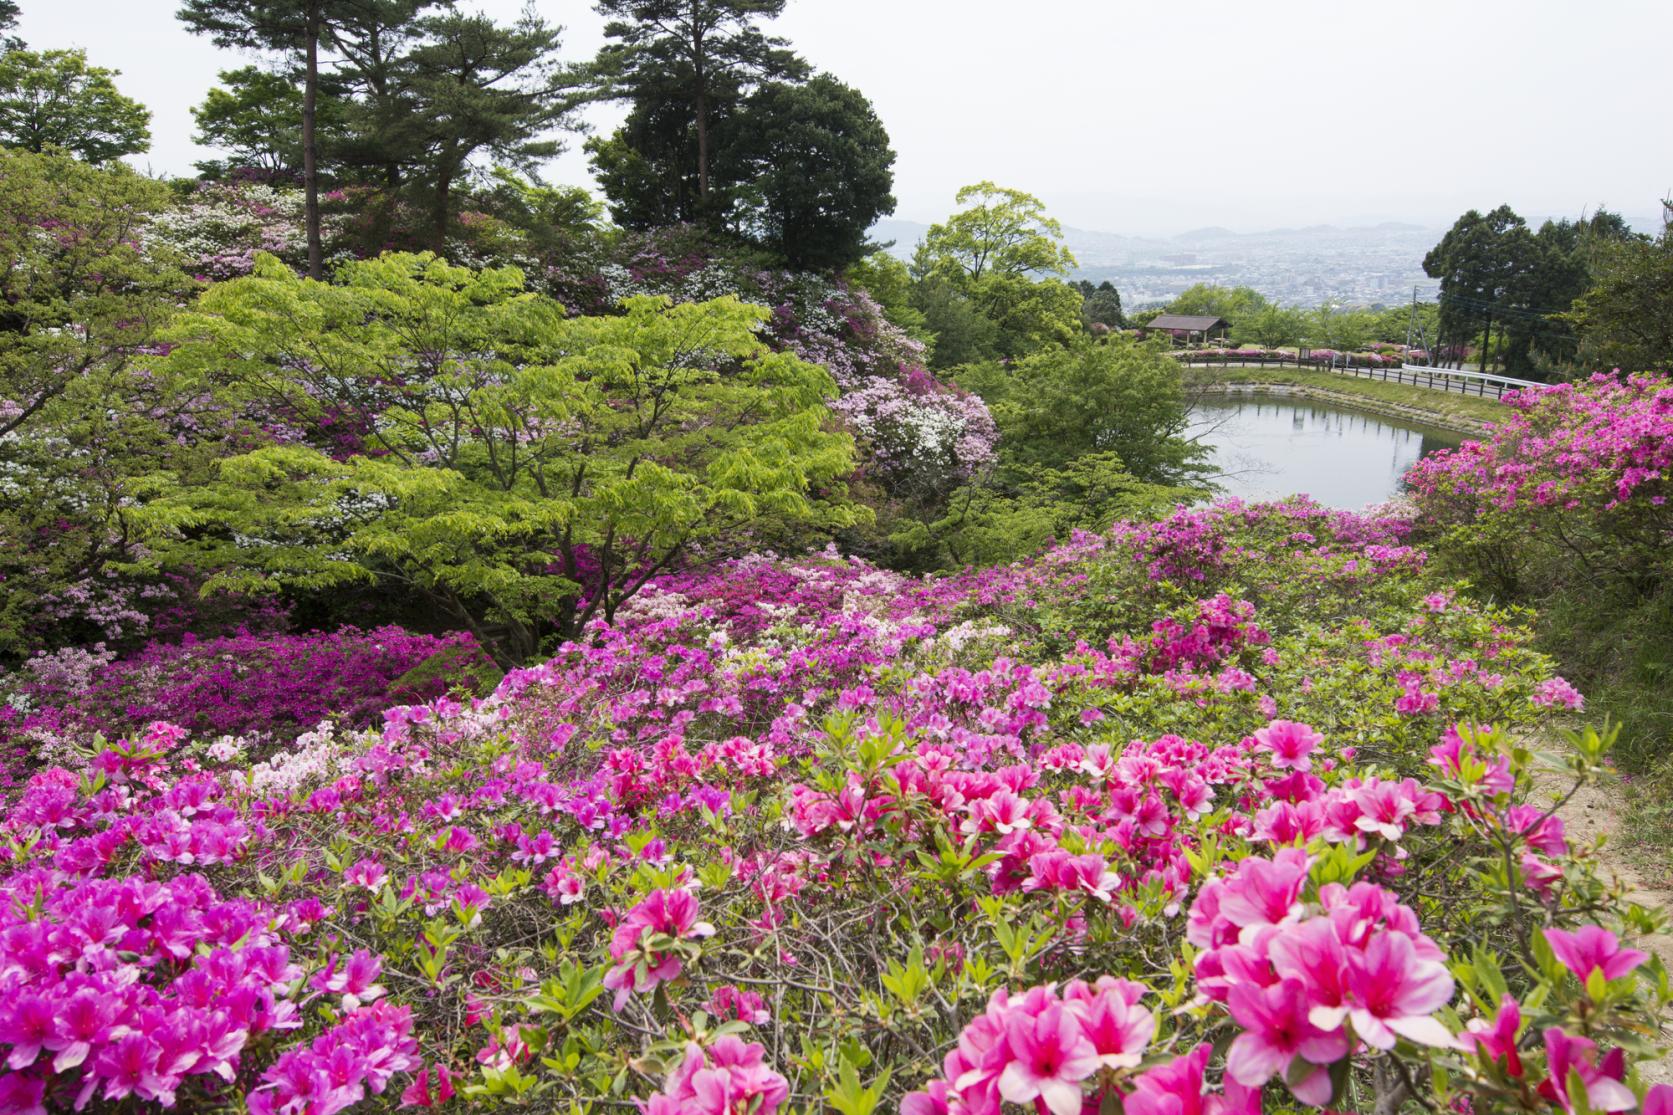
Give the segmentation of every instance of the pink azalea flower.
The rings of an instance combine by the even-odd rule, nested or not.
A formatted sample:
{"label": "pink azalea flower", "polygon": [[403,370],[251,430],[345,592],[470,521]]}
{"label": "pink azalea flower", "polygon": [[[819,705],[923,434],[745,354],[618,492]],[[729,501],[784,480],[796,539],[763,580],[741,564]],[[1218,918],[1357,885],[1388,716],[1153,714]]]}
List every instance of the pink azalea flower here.
{"label": "pink azalea flower", "polygon": [[0,1110],[11,1115],[47,1115],[44,1103],[45,1093],[45,1080],[41,1077],[31,1074],[13,1072],[0,1077]]}
{"label": "pink azalea flower", "polygon": [[[1232,986],[1228,1004],[1233,1017],[1243,1030],[1233,1041],[1227,1053],[1227,1073],[1240,1084],[1252,1088],[1260,1087],[1280,1072],[1298,1100],[1320,1107],[1331,1097],[1331,1083],[1323,1068],[1347,1055],[1351,1046],[1343,1030],[1325,1031],[1309,1022],[1307,994],[1301,981],[1287,977],[1267,988],[1243,982]],[[1297,1058],[1318,1069],[1296,1073],[1292,1066]]]}
{"label": "pink azalea flower", "polygon": [[1374,935],[1365,949],[1349,954],[1348,988],[1352,998],[1350,1013],[1356,1035],[1375,1048],[1387,1050],[1395,1047],[1397,1034],[1419,1044],[1445,1048],[1457,1045],[1451,1032],[1431,1014],[1450,1000],[1455,983],[1443,964],[1419,959],[1410,936],[1391,930]]}
{"label": "pink azalea flower", "polygon": [[1323,740],[1323,736],[1304,723],[1282,720],[1273,720],[1267,727],[1256,731],[1253,736],[1261,748],[1272,753],[1272,766],[1277,769],[1291,768],[1304,771],[1311,769],[1311,754]]}
{"label": "pink azalea flower", "polygon": [[714,934],[714,927],[698,919],[698,902],[689,891],[678,889],[660,889],[652,892],[629,912],[613,932],[610,944],[611,957],[618,963],[604,976],[604,986],[617,992],[614,1002],[618,1011],[625,1005],[629,992],[648,992],[661,983],[678,978],[684,968],[678,954],[647,949],[643,945],[644,937],[662,935],[679,940],[696,940]]}
{"label": "pink azalea flower", "polygon": [[1301,981],[1306,989],[1309,1021],[1321,1030],[1333,1031],[1341,1026],[1348,1013],[1348,957],[1334,926],[1327,918],[1314,918],[1273,936],[1268,948],[1271,965],[1280,977],[1292,977]]}
{"label": "pink azalea flower", "polygon": [[1500,1006],[1491,1025],[1478,1018],[1470,1020],[1460,1039],[1468,1047],[1496,1062],[1502,1062],[1508,1075],[1521,1078],[1523,1070],[1517,1047],[1519,1032],[1522,1022],[1519,1004],[1508,992],[1502,998]]}
{"label": "pink azalea flower", "polygon": [[1082,1104],[1081,1082],[1096,1072],[1100,1066],[1100,1055],[1074,1018],[1062,1005],[1053,1003],[1033,1017],[1016,1011],[1006,1017],[1004,1034],[1012,1057],[999,1076],[998,1091],[1003,1098],[1019,1105],[1041,1099],[1054,1115],[1079,1115]]}
{"label": "pink azalea flower", "polygon": [[1246,1088],[1228,1075],[1225,1081],[1225,1096],[1204,1095],[1205,1069],[1212,1052],[1212,1045],[1203,1042],[1190,1052],[1148,1070],[1133,1081],[1133,1091],[1122,1100],[1123,1115],[1259,1115],[1262,1109],[1260,1088]]}
{"label": "pink azalea flower", "polygon": [[1596,1062],[1597,1045],[1588,1039],[1571,1037],[1558,1028],[1552,1027],[1544,1032],[1549,1077],[1537,1088],[1540,1094],[1572,1115],[1575,1105],[1568,1092],[1570,1071],[1576,1073],[1585,1089],[1586,1105],[1593,1111],[1610,1112],[1631,1110],[1636,1104],[1636,1098],[1624,1083],[1624,1054],[1619,1048],[1612,1050],[1600,1063]]}
{"label": "pink azalea flower", "polygon": [[684,1057],[666,1081],[662,1094],[644,1106],[645,1115],[744,1115],[773,1115],[788,1097],[788,1082],[764,1062],[764,1047],[729,1035],[718,1038],[706,1049],[694,1042],[688,1043]]}
{"label": "pink azalea flower", "polygon": [[1537,687],[1532,698],[1532,703],[1540,707],[1558,707],[1578,711],[1584,708],[1584,699],[1580,692],[1562,677],[1558,676],[1546,680]]}
{"label": "pink azalea flower", "polygon": [[1101,1064],[1107,1068],[1131,1068],[1139,1064],[1156,1028],[1156,1021],[1151,1012],[1136,1004],[1144,989],[1139,985],[1105,976],[1094,986],[1078,980],[1066,986],[1063,993],[1066,1008],[1077,1020],[1084,1035],[1090,1041]]}
{"label": "pink azalea flower", "polygon": [[1282,849],[1269,860],[1253,857],[1242,860],[1235,874],[1227,880],[1219,899],[1219,914],[1240,929],[1240,939],[1247,941],[1253,932],[1265,926],[1284,924],[1299,915],[1302,909],[1301,894],[1307,880],[1308,858],[1302,849]]}
{"label": "pink azalea flower", "polygon": [[1644,952],[1634,949],[1621,949],[1614,934],[1596,925],[1587,925],[1572,933],[1560,929],[1548,928],[1543,931],[1546,940],[1559,960],[1584,984],[1594,970],[1601,970],[1606,980],[1618,979],[1631,972],[1648,958]]}
{"label": "pink azalea flower", "polygon": [[430,1068],[421,1069],[410,1085],[402,1092],[400,1106],[426,1108],[440,1105],[453,1097],[455,1093],[451,1081],[451,1076],[446,1066],[438,1063],[435,1067],[435,1087],[432,1092]]}

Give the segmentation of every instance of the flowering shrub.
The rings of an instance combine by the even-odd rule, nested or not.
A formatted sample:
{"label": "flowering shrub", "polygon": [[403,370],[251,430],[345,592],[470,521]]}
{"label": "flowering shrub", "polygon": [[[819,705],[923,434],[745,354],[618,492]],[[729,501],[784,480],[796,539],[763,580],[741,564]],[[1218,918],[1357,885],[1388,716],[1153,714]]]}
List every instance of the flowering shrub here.
{"label": "flowering shrub", "polygon": [[[1210,362],[1218,361],[1298,363],[1324,366],[1346,362],[1362,367],[1398,367],[1402,364],[1404,346],[1385,346],[1390,351],[1365,351],[1345,352],[1324,348],[1312,348],[1299,355],[1296,350],[1245,346],[1235,348],[1200,346],[1169,351],[1171,355],[1187,361]],[[1412,350],[1412,356],[1421,355],[1420,350]]]}
{"label": "flowering shrub", "polygon": [[97,732],[115,739],[155,721],[167,721],[202,736],[235,736],[252,742],[286,741],[330,718],[354,728],[374,722],[391,701],[434,699],[491,664],[469,635],[429,636],[389,626],[367,631],[351,628],[305,635],[240,635],[172,644],[154,643],[128,658],[100,649],[73,648],[31,659],[15,676],[0,679],[8,703],[0,705],[0,743],[16,741],[58,757]]}
{"label": "flowering shrub", "polygon": [[[1585,382],[1527,389],[1505,395],[1511,414],[1484,437],[1425,459],[1408,476],[1428,542],[1443,562],[1500,597],[1538,605],[1552,645],[1563,646],[1571,670],[1614,716],[1633,721],[1626,758],[1644,760],[1664,753],[1671,710],[1659,664],[1667,659],[1669,594],[1673,587],[1673,503],[1673,383],[1662,375],[1595,375]],[[1579,693],[1554,685],[1543,696],[1556,707],[1579,708]]]}
{"label": "flowering shrub", "polygon": [[[305,265],[307,248],[302,191],[296,188],[244,180],[199,183],[184,202],[154,217],[147,230],[148,243],[182,259],[187,272],[205,281],[218,281],[251,273],[258,252],[272,253],[293,266]],[[330,241],[340,234],[341,217],[327,219],[324,236]]]}
{"label": "flowering shrub", "polygon": [[936,379],[924,366],[925,346],[891,323],[871,295],[813,274],[755,269],[726,259],[711,247],[679,236],[679,230],[663,230],[635,241],[626,261],[602,269],[611,303],[636,293],[666,294],[680,301],[698,301],[730,294],[773,309],[766,331],[769,343],[829,370],[843,395],[831,408],[842,415],[869,450],[868,470],[892,490],[907,487],[944,494],[994,462],[999,431],[982,399]]}
{"label": "flowering shrub", "polygon": [[[635,1101],[646,1113],[999,1109],[1253,1112],[1270,1102],[1391,1111],[1403,1100],[1484,1110],[1663,1110],[1668,1094],[1640,1090],[1630,1065],[1654,1054],[1654,1012],[1669,994],[1662,966],[1631,946],[1654,922],[1599,879],[1534,784],[1530,740],[1551,717],[1552,671],[1518,616],[1475,605],[1432,577],[1407,520],[1334,513],[1301,501],[1260,507],[1228,503],[1077,538],[1024,564],[916,580],[832,556],[728,562],[666,578],[543,664],[509,673],[490,697],[396,705],[371,730],[312,732],[263,759],[197,747],[186,728],[162,722],[35,776],[7,800],[0,924],[1,1103],[23,1110],[71,1111],[83,1096],[133,1107],[315,1112],[393,1105],[561,1110]],[[1597,776],[1607,741],[1578,734],[1564,787]]]}
{"label": "flowering shrub", "polygon": [[1568,512],[1594,520],[1595,526],[1622,541],[1665,537],[1670,510],[1666,510],[1673,459],[1673,384],[1664,377],[1646,374],[1625,376],[1597,375],[1583,383],[1523,389],[1503,397],[1515,413],[1492,428],[1487,438],[1434,455],[1414,467],[1409,483],[1434,512],[1518,512],[1531,517],[1543,512],[1549,528]]}

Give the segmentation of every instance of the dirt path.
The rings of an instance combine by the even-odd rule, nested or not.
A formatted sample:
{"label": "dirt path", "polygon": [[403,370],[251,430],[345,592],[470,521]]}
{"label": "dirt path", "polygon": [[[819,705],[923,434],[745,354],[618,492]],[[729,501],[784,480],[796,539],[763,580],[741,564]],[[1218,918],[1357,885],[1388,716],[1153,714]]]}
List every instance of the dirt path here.
{"label": "dirt path", "polygon": [[[1659,908],[1673,915],[1673,892],[1651,886],[1628,860],[1620,834],[1621,791],[1617,783],[1593,784],[1582,788],[1560,812],[1571,845],[1582,847],[1593,845],[1600,835],[1607,838],[1599,859],[1600,875],[1616,879],[1628,889],[1630,900],[1644,906]],[[1663,933],[1656,936],[1633,941],[1634,946],[1652,951],[1673,971],[1673,933]],[[1673,1055],[1655,1063],[1640,1063],[1640,1073],[1646,1084],[1673,1083]],[[1663,1036],[1673,1036],[1673,1019],[1669,1019]]]}

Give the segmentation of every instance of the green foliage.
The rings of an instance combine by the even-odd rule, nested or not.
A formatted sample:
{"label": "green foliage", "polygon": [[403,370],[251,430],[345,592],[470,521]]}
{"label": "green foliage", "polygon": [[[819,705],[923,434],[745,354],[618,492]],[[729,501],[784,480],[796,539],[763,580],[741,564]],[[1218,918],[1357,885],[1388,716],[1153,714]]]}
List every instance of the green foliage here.
{"label": "green foliage", "polygon": [[[633,102],[638,117],[594,152],[608,170],[601,176],[611,202],[631,212],[645,201],[645,189],[660,180],[691,178],[696,187],[691,214],[714,221],[720,217],[713,174],[715,127],[758,82],[803,79],[809,70],[783,40],[765,35],[759,24],[782,13],[786,0],[601,0],[596,9],[609,20],[604,31],[608,41],[590,68],[595,98]],[[633,188],[633,193],[611,193],[611,188]]]}
{"label": "green foliage", "polygon": [[1072,284],[1083,296],[1081,315],[1083,324],[1089,329],[1095,326],[1102,326],[1108,329],[1121,329],[1126,327],[1126,320],[1118,290],[1107,279],[1094,286],[1089,280],[1079,280]]}
{"label": "green foliage", "polygon": [[522,248],[546,264],[585,267],[596,264],[603,232],[604,207],[588,191],[578,187],[542,184],[529,181],[508,168],[498,167],[491,173],[488,187],[478,192],[475,202],[517,231],[523,239]]}
{"label": "green foliage", "polygon": [[1269,300],[1251,287],[1245,286],[1223,287],[1215,284],[1199,283],[1183,291],[1167,305],[1165,312],[1173,314],[1219,316],[1235,329],[1247,318],[1258,313],[1270,305]]}
{"label": "green foliage", "polygon": [[529,11],[511,25],[501,26],[485,15],[450,12],[420,21],[425,40],[409,52],[402,71],[401,99],[408,110],[399,125],[392,125],[392,144],[422,168],[422,180],[432,219],[431,237],[438,250],[444,245],[453,210],[454,192],[474,158],[484,154],[513,168],[528,171],[563,148],[559,141],[549,138],[551,130],[568,126],[575,105],[565,72],[554,62],[560,31]]}
{"label": "green foliage", "polygon": [[21,39],[10,33],[15,30],[20,11],[17,0],[0,0],[0,34],[0,50],[7,51],[22,49],[24,45]]}
{"label": "green foliage", "polygon": [[593,136],[585,142],[591,169],[610,205],[611,218],[624,228],[640,231],[697,221],[703,214],[696,173],[696,136],[685,100],[675,95],[646,93],[636,98],[624,124],[609,136]]}
{"label": "green foliage", "polygon": [[850,283],[866,291],[881,307],[887,320],[904,329],[915,338],[922,340],[931,339],[923,312],[914,305],[915,287],[910,271],[905,263],[884,249],[877,249],[848,266],[845,276]]}
{"label": "green foliage", "polygon": [[1444,342],[1461,347],[1479,338],[1484,364],[1490,365],[1492,355],[1500,355],[1509,374],[1528,375],[1572,368],[1578,350],[1568,310],[1617,253],[1628,255],[1637,240],[1619,216],[1604,210],[1579,221],[1547,221],[1534,233],[1509,206],[1501,206],[1484,215],[1473,209],[1463,215],[1423,260],[1426,273],[1441,280],[1439,331]]}
{"label": "green foliage", "polygon": [[[608,617],[657,573],[687,559],[720,557],[790,528],[813,531],[856,523],[862,514],[842,497],[841,480],[853,467],[849,438],[830,431],[824,400],[835,388],[823,369],[765,349],[754,333],[767,311],[729,298],[680,306],[650,297],[630,298],[618,316],[568,318],[555,302],[525,293],[519,271],[456,268],[427,255],[392,255],[343,267],[335,285],[303,280],[265,256],[252,276],[214,286],[169,331],[177,346],[161,364],[165,374],[214,390],[227,402],[294,416],[316,444],[275,444],[226,460],[214,485],[179,487],[149,506],[147,519],[164,560],[218,571],[215,586],[321,588],[382,577],[419,594],[492,645],[502,665],[528,659],[548,636],[572,634],[596,614]],[[363,430],[362,450],[339,459],[316,447],[332,427]]]}
{"label": "green foliage", "polygon": [[[226,152],[229,158],[197,164],[200,172],[215,178],[234,168],[253,168],[277,174],[300,174],[303,163],[301,124],[303,93],[294,75],[248,66],[219,73],[220,86],[210,88],[203,102],[191,110],[198,129],[194,142]],[[323,95],[318,106],[319,122],[328,135],[338,134],[345,124],[346,103],[342,95]]]}
{"label": "green foliage", "polygon": [[1308,324],[1306,312],[1299,309],[1268,303],[1239,318],[1233,323],[1231,337],[1238,344],[1253,344],[1271,348],[1296,345],[1307,332]]}
{"label": "green foliage", "polygon": [[915,283],[911,290],[910,305],[921,317],[924,327],[934,338],[930,356],[930,368],[943,370],[993,358],[999,351],[1000,333],[998,324],[983,314],[972,301],[946,280],[930,275]]}
{"label": "green foliage", "polygon": [[[1059,469],[1090,453],[1114,453],[1133,476],[1147,483],[1180,486],[1200,477],[1203,450],[1183,438],[1187,417],[1179,364],[1155,346],[1122,337],[1103,342],[1082,342],[1068,348],[1045,350],[1019,361],[1007,375],[1002,394],[989,400],[1002,435],[1001,446],[1020,465]],[[963,378],[961,382],[981,392],[981,386]]]}
{"label": "green foliage", "polygon": [[1197,493],[1143,482],[1129,472],[1117,454],[1105,452],[1075,457],[1060,468],[1041,466],[1006,469],[983,483],[969,485],[952,494],[945,515],[931,524],[906,523],[891,539],[902,552],[914,554],[919,563],[958,567],[991,565],[1017,560],[1039,551],[1054,540],[1068,539],[1075,531],[1102,531],[1118,520],[1156,516]]}
{"label": "green foliage", "polygon": [[1078,290],[1059,279],[1033,280],[1024,275],[991,272],[966,284],[966,296],[974,308],[995,327],[997,354],[1015,359],[1041,349],[1073,342],[1082,333],[1081,314],[1083,300]]}
{"label": "green foliage", "polygon": [[727,176],[740,183],[729,221],[748,238],[773,252],[797,269],[827,271],[853,264],[867,253],[866,234],[878,218],[894,210],[892,165],[895,157],[883,126],[864,95],[824,74],[804,84],[767,83],[760,87],[729,126],[730,135],[718,161],[725,162]]}
{"label": "green foliage", "polygon": [[132,477],[150,470],[159,456],[174,452],[159,420],[175,410],[165,385],[135,373],[130,362],[136,347],[149,342],[189,285],[183,274],[137,249],[146,221],[168,203],[168,188],[119,166],[93,168],[63,152],[41,154],[0,150],[0,248],[9,264],[0,280],[0,579],[0,657],[12,657],[39,645],[48,635],[47,597],[99,595],[87,585],[102,581],[106,562],[127,555],[133,540],[127,516]]}
{"label": "green foliage", "polygon": [[1078,530],[1101,531],[1118,519],[1151,517],[1202,493],[1203,450],[1183,438],[1187,414],[1178,364],[1158,349],[1123,337],[1104,342],[1080,341],[1068,348],[1045,349],[1011,365],[990,361],[961,367],[956,381],[988,403],[1001,432],[999,465],[990,473],[953,493],[938,519],[897,524],[889,539],[905,564],[920,567],[982,565],[1018,560]]}
{"label": "green foliage", "polygon": [[1667,225],[1656,239],[1619,238],[1599,246],[1595,255],[1596,283],[1575,301],[1569,319],[1577,330],[1590,366],[1598,368],[1618,367],[1627,370],[1673,370],[1673,225]]}
{"label": "green foliage", "polygon": [[1347,309],[1326,302],[1314,310],[1308,317],[1306,325],[1308,341],[1315,347],[1325,347],[1342,352],[1355,352],[1365,350],[1373,340],[1373,317],[1367,311]]}
{"label": "green foliage", "polygon": [[392,702],[411,703],[415,700],[422,700],[421,694],[432,692],[451,683],[469,691],[474,696],[485,696],[492,692],[503,676],[502,672],[468,646],[452,645],[417,664],[391,682],[389,693]]}
{"label": "green foliage", "polygon": [[149,149],[149,109],[120,93],[112,80],[119,72],[89,65],[82,50],[10,51],[0,55],[0,144],[36,152],[58,149],[70,151],[90,162],[100,163]]}
{"label": "green foliage", "polygon": [[955,201],[961,208],[944,222],[930,226],[915,262],[920,273],[940,276],[967,293],[984,278],[995,275],[1012,278],[1036,275],[1062,275],[1077,266],[1073,256],[1062,243],[1061,223],[1045,214],[1043,202],[1029,194],[985,181],[959,189]]}
{"label": "green foliage", "polygon": [[[938,339],[937,366],[946,367],[994,355],[1016,357],[1052,345],[1068,343],[1082,333],[1082,292],[1057,277],[1076,266],[1073,256],[1061,243],[1061,224],[1045,215],[1043,203],[1031,195],[986,181],[960,189],[956,197],[961,209],[929,229],[915,256],[913,269],[924,284],[943,283],[944,291],[928,294],[920,306]],[[960,305],[950,295],[956,295],[994,327],[991,343],[981,327],[972,327]],[[935,320],[940,319],[957,335],[947,345]]]}

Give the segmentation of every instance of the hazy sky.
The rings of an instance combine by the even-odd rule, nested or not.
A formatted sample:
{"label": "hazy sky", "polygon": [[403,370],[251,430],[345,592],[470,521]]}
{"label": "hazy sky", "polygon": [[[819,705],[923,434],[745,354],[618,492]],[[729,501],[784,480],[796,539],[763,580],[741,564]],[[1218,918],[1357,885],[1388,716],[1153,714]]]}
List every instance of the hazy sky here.
{"label": "hazy sky", "polygon": [[[1673,187],[1673,70],[1668,61],[1673,5],[1666,0],[1145,0],[793,0],[775,28],[814,64],[867,93],[888,128],[897,151],[897,217],[929,221],[944,216],[959,185],[987,178],[1038,193],[1067,225],[1132,234],[1172,233],[1209,224],[1251,230],[1283,225],[1399,220],[1444,225],[1464,209],[1508,202],[1526,215],[1567,214],[1600,204],[1646,217]],[[188,173],[205,152],[193,146],[190,112],[218,71],[242,60],[186,33],[173,17],[174,0],[23,0],[22,35],[33,48],[82,46],[94,63],[121,69],[120,87],[153,109],[153,151],[133,161],[159,172]],[[579,60],[598,46],[602,21],[583,0],[535,0],[538,12],[567,28],[564,54]],[[574,149],[548,168],[552,180],[591,185],[584,158]],[[508,17],[522,7],[520,0],[462,0],[461,6]],[[610,127],[621,112],[603,107],[591,119]]]}

